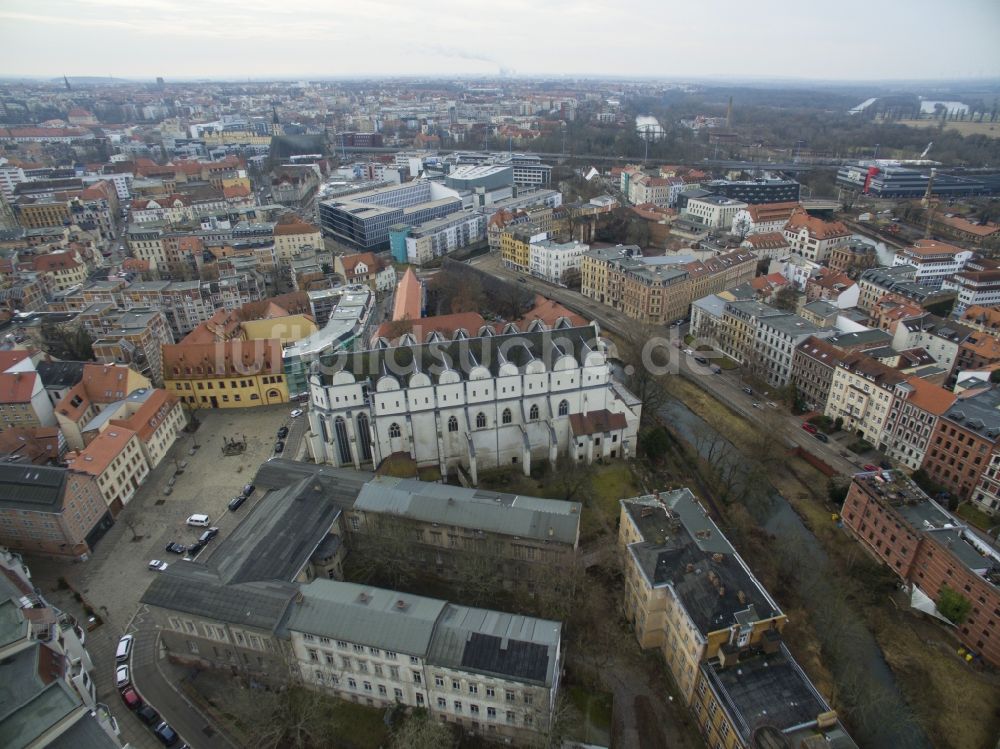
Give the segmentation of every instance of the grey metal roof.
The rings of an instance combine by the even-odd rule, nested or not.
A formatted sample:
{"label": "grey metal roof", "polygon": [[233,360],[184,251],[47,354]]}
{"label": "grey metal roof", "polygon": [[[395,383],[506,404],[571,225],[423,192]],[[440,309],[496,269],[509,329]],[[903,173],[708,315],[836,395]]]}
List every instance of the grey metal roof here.
{"label": "grey metal roof", "polygon": [[319,476],[334,479],[335,494],[331,497],[343,507],[352,507],[362,485],[376,475],[372,472],[341,468],[326,465],[302,462],[284,458],[271,458],[260,465],[253,482],[262,489],[276,489],[284,487],[308,477]]}
{"label": "grey metal roof", "polygon": [[93,715],[90,712],[74,723],[68,729],[46,744],[46,749],[120,749],[122,745],[106,733]]}
{"label": "grey metal roof", "polygon": [[5,463],[0,463],[0,505],[6,508],[55,513],[61,509],[67,471],[66,468]]}
{"label": "grey metal roof", "polygon": [[551,685],[558,665],[558,650],[562,626],[560,622],[476,608],[448,604],[442,613],[434,632],[427,658],[428,664],[500,676],[547,685]]}
{"label": "grey metal roof", "polygon": [[35,367],[45,388],[69,388],[81,381],[86,362],[66,361],[42,361]]}
{"label": "grey metal roof", "polygon": [[539,540],[551,540],[575,545],[578,538],[581,505],[577,502],[521,496],[385,476],[377,476],[362,487],[354,508],[361,511],[400,515],[421,521]]}
{"label": "grey metal roof", "polygon": [[300,587],[302,598],[291,606],[284,628],[290,631],[301,632],[370,646],[421,657],[425,657],[438,616],[446,605],[445,601],[349,583],[318,579]]}
{"label": "grey metal roof", "polygon": [[197,562],[180,562],[169,566],[164,572],[156,575],[141,599],[143,603],[171,610],[189,613],[193,615],[274,632],[297,590],[295,583],[279,581],[226,584],[215,571]]}
{"label": "grey metal roof", "polygon": [[21,749],[29,745],[44,732],[75,710],[82,702],[61,679],[46,683],[39,675],[39,658],[44,656],[42,651],[45,646],[35,642],[31,647],[22,650],[0,661],[0,745],[8,749]]}

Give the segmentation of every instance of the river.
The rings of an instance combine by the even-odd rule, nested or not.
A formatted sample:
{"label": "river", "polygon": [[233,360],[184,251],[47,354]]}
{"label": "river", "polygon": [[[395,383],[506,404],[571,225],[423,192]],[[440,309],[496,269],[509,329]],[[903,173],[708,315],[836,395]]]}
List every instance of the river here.
{"label": "river", "polygon": [[892,267],[894,262],[895,250],[888,247],[885,243],[860,234],[854,234],[852,238],[874,247],[875,247],[879,266]]}
{"label": "river", "polygon": [[652,141],[660,140],[663,136],[665,131],[658,120],[654,117],[650,115],[638,115],[635,117],[636,129],[640,137]]}
{"label": "river", "polygon": [[[888,716],[907,715],[909,709],[874,637],[858,616],[836,617],[822,615],[813,617],[818,636],[825,649],[836,646],[843,652],[843,644],[848,641],[853,664],[824,659],[838,685],[846,683],[865,697],[864,704],[854,709],[874,711],[864,721],[852,720],[852,736],[863,747],[906,747],[910,749],[931,749],[931,743],[920,727],[911,721],[891,720]],[[842,599],[835,589],[832,563],[814,535],[809,531],[784,497],[768,483],[760,499],[746,506],[754,518],[766,531],[775,536],[784,553],[793,553],[797,562],[796,593],[811,611],[828,612],[832,600]],[[735,446],[679,401],[672,399],[659,413],[673,429],[706,457],[710,449],[706,435],[723,442],[723,462],[737,467],[736,485],[749,474],[751,464]],[[781,590],[772,590],[775,599],[781,602]]]}

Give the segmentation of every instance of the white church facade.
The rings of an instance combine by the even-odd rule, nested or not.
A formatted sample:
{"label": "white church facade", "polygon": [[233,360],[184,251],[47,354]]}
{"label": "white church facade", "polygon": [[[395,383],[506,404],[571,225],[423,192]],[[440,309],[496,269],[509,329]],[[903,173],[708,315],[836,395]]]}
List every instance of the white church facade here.
{"label": "white church facade", "polygon": [[475,484],[481,469],[518,464],[527,475],[535,461],[554,461],[564,453],[576,461],[625,458],[635,455],[641,408],[640,400],[612,378],[605,347],[596,325],[570,327],[562,320],[550,331],[538,320],[524,333],[510,326],[500,335],[485,326],[474,338],[459,330],[451,341],[434,334],[429,342],[380,347],[367,351],[344,354],[315,365],[309,377],[310,397],[308,444],[315,462],[372,469],[391,455],[409,456],[419,467],[437,466],[444,477],[463,467]]}

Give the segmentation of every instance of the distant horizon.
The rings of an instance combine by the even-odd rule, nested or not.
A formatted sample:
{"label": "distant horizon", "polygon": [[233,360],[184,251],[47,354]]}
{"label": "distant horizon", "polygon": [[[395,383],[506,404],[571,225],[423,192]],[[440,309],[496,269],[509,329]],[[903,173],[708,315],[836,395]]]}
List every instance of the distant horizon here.
{"label": "distant horizon", "polygon": [[[114,75],[116,67],[140,79],[172,76],[176,80],[374,79],[398,75],[466,78],[516,73],[527,77],[702,80],[739,74],[739,78],[824,80],[852,82],[980,80],[1000,76],[1000,4],[994,0],[952,0],[944,14],[939,2],[924,0],[896,3],[844,0],[828,9],[776,0],[759,0],[751,7],[736,0],[705,0],[701,3],[664,3],[652,0],[506,0],[501,13],[491,5],[468,0],[372,0],[350,4],[308,0],[276,5],[266,0],[78,0],[6,0],[0,8],[0,69],[7,77],[59,77],[84,66],[105,68],[96,76]],[[598,66],[601,71],[569,73]]]}

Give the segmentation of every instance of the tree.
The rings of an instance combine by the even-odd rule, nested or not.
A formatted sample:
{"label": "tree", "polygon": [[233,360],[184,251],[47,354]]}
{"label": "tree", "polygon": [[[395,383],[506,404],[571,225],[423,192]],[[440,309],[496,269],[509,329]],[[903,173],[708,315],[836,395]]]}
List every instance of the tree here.
{"label": "tree", "polygon": [[663,459],[670,445],[670,438],[666,429],[661,426],[656,426],[648,430],[640,437],[640,444],[648,460],[653,463],[660,463]]}
{"label": "tree", "polygon": [[234,716],[247,740],[247,745],[267,749],[310,749],[328,746],[328,737],[339,733],[342,729],[334,715],[333,709],[337,703],[336,699],[316,690],[299,687],[284,688],[279,691],[247,687],[237,683],[228,690],[222,703],[226,712]]}
{"label": "tree", "polygon": [[581,273],[579,268],[568,268],[563,274],[561,281],[567,288],[579,290],[582,282]]}
{"label": "tree", "polygon": [[970,601],[958,592],[945,585],[940,589],[938,598],[936,604],[940,613],[953,623],[957,625],[965,621],[971,611],[972,605]]}
{"label": "tree", "polygon": [[555,494],[558,498],[570,501],[582,501],[587,498],[591,482],[596,470],[594,465],[583,462],[578,462],[566,453],[558,455],[555,465],[551,470],[546,482],[547,494]]}
{"label": "tree", "polygon": [[791,284],[781,287],[775,294],[772,300],[772,305],[778,309],[789,312],[793,312],[797,309],[799,296],[798,292]]}
{"label": "tree", "polygon": [[49,321],[44,321],[41,327],[42,347],[55,358],[76,361],[94,361],[91,335],[80,325],[62,325]]}
{"label": "tree", "polygon": [[432,720],[426,711],[418,708],[413,710],[397,728],[393,730],[390,745],[393,749],[441,749],[455,744],[455,738],[449,725],[444,723]]}
{"label": "tree", "polygon": [[643,424],[651,424],[655,422],[658,412],[670,397],[665,387],[666,381],[666,369],[671,365],[671,357],[678,350],[669,348],[665,339],[651,326],[638,323],[630,327],[628,333],[622,338],[616,353],[623,369],[623,381],[627,388],[641,401],[642,409],[641,417]]}

